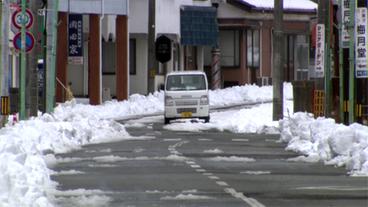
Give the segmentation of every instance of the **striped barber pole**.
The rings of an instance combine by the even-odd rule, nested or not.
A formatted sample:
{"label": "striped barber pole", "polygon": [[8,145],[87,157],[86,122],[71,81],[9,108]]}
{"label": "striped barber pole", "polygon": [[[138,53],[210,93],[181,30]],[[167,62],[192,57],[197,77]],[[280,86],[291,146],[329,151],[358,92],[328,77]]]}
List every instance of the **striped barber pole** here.
{"label": "striped barber pole", "polygon": [[212,59],[211,72],[212,88],[213,90],[221,88],[221,75],[220,58],[220,49],[218,48],[214,48],[212,51]]}

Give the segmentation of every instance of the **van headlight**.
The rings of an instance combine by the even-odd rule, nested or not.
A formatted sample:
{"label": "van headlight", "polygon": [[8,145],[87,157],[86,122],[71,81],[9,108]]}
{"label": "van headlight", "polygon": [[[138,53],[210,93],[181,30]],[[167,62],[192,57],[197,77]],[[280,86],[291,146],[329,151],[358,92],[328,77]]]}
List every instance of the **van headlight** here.
{"label": "van headlight", "polygon": [[165,96],[165,105],[168,106],[174,106],[174,99],[170,96]]}
{"label": "van headlight", "polygon": [[200,105],[208,105],[209,104],[209,100],[207,95],[203,95],[205,96],[201,96],[200,101]]}

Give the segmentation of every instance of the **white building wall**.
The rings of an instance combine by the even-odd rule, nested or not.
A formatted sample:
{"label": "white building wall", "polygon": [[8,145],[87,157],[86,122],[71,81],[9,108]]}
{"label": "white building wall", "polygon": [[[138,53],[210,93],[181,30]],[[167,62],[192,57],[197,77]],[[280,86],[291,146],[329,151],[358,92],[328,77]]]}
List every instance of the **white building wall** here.
{"label": "white building wall", "polygon": [[148,48],[147,39],[145,38],[137,38],[136,41],[136,75],[130,75],[129,86],[130,84],[130,90],[129,94],[139,93],[140,94],[146,94],[147,92],[147,82],[148,74],[147,70],[148,60]]}
{"label": "white building wall", "polygon": [[148,34],[148,1],[150,0],[134,0],[129,2],[129,32],[131,33],[135,33]]}

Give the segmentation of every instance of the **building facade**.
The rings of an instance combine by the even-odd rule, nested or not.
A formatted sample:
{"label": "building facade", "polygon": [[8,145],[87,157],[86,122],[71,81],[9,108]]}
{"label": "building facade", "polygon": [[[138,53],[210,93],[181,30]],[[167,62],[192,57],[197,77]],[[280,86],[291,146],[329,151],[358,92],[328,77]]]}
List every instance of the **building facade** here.
{"label": "building facade", "polygon": [[[221,52],[221,66],[222,70],[223,86],[226,87],[237,85],[258,83],[260,85],[268,85],[272,83],[272,59],[273,5],[273,1],[230,0],[219,4],[218,13],[218,17],[220,33],[219,38],[219,44]],[[311,29],[311,21],[316,18],[317,5],[309,1],[303,1],[303,3],[296,4],[291,1],[284,1],[284,20],[283,24],[286,41],[285,47],[286,55],[284,70],[285,77],[284,81],[289,81],[305,79],[309,79],[312,59],[309,53]],[[211,61],[209,48],[207,47],[205,60],[206,70],[210,70],[210,65]]]}

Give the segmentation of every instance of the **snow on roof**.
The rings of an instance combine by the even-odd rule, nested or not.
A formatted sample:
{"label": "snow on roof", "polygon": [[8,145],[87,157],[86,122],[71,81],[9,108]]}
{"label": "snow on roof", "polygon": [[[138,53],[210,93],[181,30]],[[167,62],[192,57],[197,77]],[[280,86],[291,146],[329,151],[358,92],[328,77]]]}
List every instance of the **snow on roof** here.
{"label": "snow on roof", "polygon": [[[313,10],[317,9],[317,4],[309,0],[285,0],[283,1],[284,9],[291,10]],[[257,8],[262,9],[273,9],[274,7],[274,0],[240,0],[242,1]]]}

